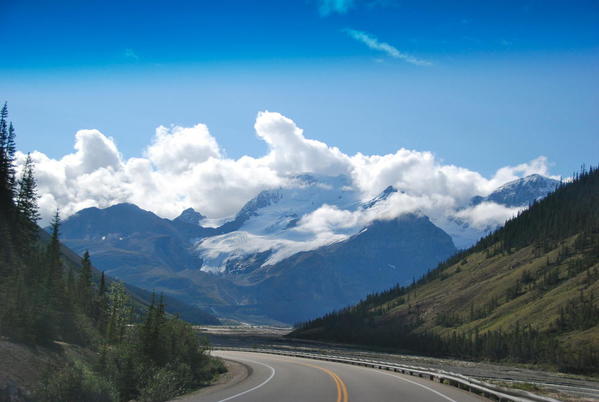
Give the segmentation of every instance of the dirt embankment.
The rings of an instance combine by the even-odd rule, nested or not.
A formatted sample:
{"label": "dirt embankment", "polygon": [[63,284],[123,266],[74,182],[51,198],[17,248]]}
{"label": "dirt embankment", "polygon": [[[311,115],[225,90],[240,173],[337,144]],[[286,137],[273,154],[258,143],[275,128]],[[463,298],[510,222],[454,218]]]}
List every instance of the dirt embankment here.
{"label": "dirt embankment", "polygon": [[57,342],[51,347],[36,347],[19,344],[0,338],[0,402],[16,402],[29,401],[32,394],[44,376],[72,361],[78,359],[90,359],[94,356],[93,352],[81,347]]}

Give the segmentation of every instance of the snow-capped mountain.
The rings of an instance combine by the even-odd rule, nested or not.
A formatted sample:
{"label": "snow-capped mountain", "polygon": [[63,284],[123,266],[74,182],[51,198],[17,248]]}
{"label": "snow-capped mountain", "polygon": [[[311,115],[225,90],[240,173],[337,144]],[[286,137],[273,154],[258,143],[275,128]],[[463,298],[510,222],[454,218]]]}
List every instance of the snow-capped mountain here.
{"label": "snow-capped mountain", "polygon": [[[243,207],[232,221],[225,224],[218,229],[219,235],[200,239],[196,245],[198,256],[203,260],[202,271],[217,273],[250,271],[261,267],[275,264],[299,252],[312,250],[343,240],[365,228],[373,220],[365,217],[366,211],[384,207],[390,198],[403,193],[392,186],[388,187],[377,196],[363,203],[349,176],[333,176],[301,175],[292,179],[287,187],[262,192]],[[487,196],[477,196],[467,205],[451,214],[430,217],[433,223],[449,233],[458,248],[466,248],[533,201],[541,198],[554,189],[559,182],[539,175],[532,175],[505,184]],[[346,214],[348,223],[314,228],[310,223],[311,214],[328,214]]]}
{"label": "snow-capped mountain", "polygon": [[362,204],[362,208],[364,209],[368,209],[373,207],[378,204],[386,200],[393,194],[398,192],[399,191],[392,186],[388,186],[383,192],[373,199]]}
{"label": "snow-capped mountain", "polygon": [[[474,244],[480,238],[494,230],[501,225],[502,221],[516,215],[520,211],[528,206],[533,202],[541,199],[556,189],[560,182],[556,180],[537,174],[533,174],[504,184],[486,196],[476,196],[471,199],[469,205],[448,216],[436,217],[433,222],[447,232],[453,239],[458,248],[466,248]],[[489,217],[488,221],[478,218],[481,216]]]}
{"label": "snow-capped mountain", "polygon": [[[246,265],[243,260],[259,260],[262,265],[273,264],[298,252],[310,250],[345,239],[362,228],[347,227],[332,233],[317,235],[301,226],[302,219],[323,206],[327,206],[340,210],[351,211],[361,207],[359,194],[351,185],[351,180],[346,176],[327,177],[307,174],[294,177],[290,182],[288,187],[264,191],[244,205],[233,221],[224,224],[219,230],[222,234],[200,240],[196,246],[198,254],[204,261],[202,269],[207,272],[225,272]],[[263,256],[257,259],[257,255]]]}
{"label": "snow-capped mountain", "polygon": [[477,205],[486,202],[492,202],[509,207],[525,207],[534,201],[542,199],[549,193],[555,190],[560,182],[556,180],[536,174],[532,174],[523,178],[512,181],[505,184],[498,188],[486,197],[478,196],[474,197],[471,201],[471,205]]}

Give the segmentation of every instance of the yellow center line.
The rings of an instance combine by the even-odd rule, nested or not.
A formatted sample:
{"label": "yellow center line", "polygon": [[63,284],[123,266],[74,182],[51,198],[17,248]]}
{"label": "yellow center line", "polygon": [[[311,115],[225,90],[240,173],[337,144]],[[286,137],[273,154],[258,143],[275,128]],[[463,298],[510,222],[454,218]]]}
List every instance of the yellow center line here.
{"label": "yellow center line", "polygon": [[348,393],[346,385],[337,374],[330,370],[322,367],[306,363],[295,363],[318,369],[324,372],[330,376],[334,381],[336,385],[337,389],[337,402],[348,402]]}

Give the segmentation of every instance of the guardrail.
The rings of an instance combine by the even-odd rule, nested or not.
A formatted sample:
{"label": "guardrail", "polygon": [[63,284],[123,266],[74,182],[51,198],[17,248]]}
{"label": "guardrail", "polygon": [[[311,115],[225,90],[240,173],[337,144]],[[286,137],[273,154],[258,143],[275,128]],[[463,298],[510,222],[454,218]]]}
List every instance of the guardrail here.
{"label": "guardrail", "polygon": [[463,375],[442,370],[433,370],[420,367],[404,365],[388,362],[359,358],[351,358],[320,353],[294,352],[274,349],[254,348],[228,347],[214,347],[213,350],[223,350],[253,352],[299,357],[319,360],[336,362],[367,367],[396,372],[408,375],[415,376],[450,385],[482,396],[490,399],[502,402],[559,402],[558,400],[551,398],[540,396],[527,391],[514,389],[508,389],[481,381],[473,379]]}

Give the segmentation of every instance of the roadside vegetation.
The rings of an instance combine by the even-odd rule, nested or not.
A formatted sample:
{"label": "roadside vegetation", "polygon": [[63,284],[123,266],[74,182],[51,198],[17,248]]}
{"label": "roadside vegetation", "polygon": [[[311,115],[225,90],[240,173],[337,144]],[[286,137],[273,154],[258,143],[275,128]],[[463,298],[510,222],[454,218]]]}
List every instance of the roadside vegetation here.
{"label": "roadside vegetation", "polygon": [[582,169],[570,183],[564,183],[544,199],[533,204],[498,230],[482,239],[470,249],[460,252],[409,286],[396,286],[387,291],[371,295],[358,304],[299,325],[290,336],[294,337],[360,344],[387,348],[434,356],[536,364],[574,373],[599,374],[599,168]]}
{"label": "roadside vegetation", "polygon": [[94,280],[90,255],[86,252],[78,264],[65,260],[60,241],[60,218],[57,210],[51,225],[50,241],[40,239],[39,216],[37,203],[38,197],[32,159],[28,156],[24,167],[18,177],[15,170],[15,129],[9,121],[6,103],[0,112],[0,335],[15,342],[29,345],[33,348],[56,348],[57,342],[83,346],[95,352],[94,358],[87,360],[69,360],[65,355],[64,364],[59,367],[50,367],[45,379],[31,397],[41,401],[163,401],[210,382],[217,374],[224,371],[223,363],[208,356],[208,344],[199,338],[188,323],[166,314],[163,300],[154,298],[148,308],[135,307],[123,283],[111,281],[109,285],[103,274],[98,281]]}

